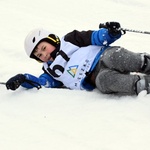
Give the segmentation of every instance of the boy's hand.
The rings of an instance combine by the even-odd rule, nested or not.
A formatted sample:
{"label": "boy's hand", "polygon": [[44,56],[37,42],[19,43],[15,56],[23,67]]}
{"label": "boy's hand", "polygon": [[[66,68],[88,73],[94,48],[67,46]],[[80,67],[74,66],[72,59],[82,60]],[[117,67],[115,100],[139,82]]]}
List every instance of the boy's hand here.
{"label": "boy's hand", "polygon": [[99,28],[104,28],[108,29],[109,33],[114,36],[119,35],[117,34],[121,34],[121,28],[120,23],[116,22],[108,22],[104,23],[103,24],[101,23],[99,24]]}
{"label": "boy's hand", "polygon": [[22,74],[17,74],[17,75],[9,79],[6,83],[6,87],[7,89],[16,90],[21,84],[25,82],[25,76]]}

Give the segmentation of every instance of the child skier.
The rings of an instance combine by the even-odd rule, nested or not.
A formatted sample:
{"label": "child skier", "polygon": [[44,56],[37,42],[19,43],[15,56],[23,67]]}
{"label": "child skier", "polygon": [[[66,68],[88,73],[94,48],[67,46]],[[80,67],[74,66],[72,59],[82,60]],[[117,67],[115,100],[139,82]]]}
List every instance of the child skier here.
{"label": "child skier", "polygon": [[[78,32],[80,31],[75,30],[67,34],[60,40],[58,36],[47,31],[42,29],[38,29],[34,30],[28,34],[25,40],[25,49],[28,56],[43,63],[43,67],[44,73],[38,77],[36,77],[30,74],[18,74],[7,81],[6,84],[7,89],[16,90],[20,85],[26,88],[30,88],[37,87],[38,89],[42,86],[49,88],[60,88],[64,86],[69,89],[90,90],[97,88],[100,92],[108,94],[121,94],[132,95],[139,94],[142,90],[146,90],[150,94],[150,89],[149,85],[150,81],[150,55],[143,53],[134,53],[126,49],[119,46],[110,46],[110,44],[120,38],[126,31],[121,30],[120,23],[116,22],[107,22],[103,24],[100,24],[100,29],[95,31],[90,30]],[[131,74],[131,72],[139,72],[145,74],[143,77],[143,75]]]}

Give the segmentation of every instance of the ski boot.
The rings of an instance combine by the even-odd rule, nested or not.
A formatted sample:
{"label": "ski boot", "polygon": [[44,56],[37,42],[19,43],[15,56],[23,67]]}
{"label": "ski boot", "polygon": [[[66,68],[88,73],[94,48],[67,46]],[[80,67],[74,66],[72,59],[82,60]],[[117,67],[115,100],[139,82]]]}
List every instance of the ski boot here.
{"label": "ski boot", "polygon": [[140,77],[141,78],[137,81],[136,86],[136,90],[137,96],[141,91],[145,90],[147,91],[147,95],[148,94],[150,93],[150,75],[147,75]]}
{"label": "ski boot", "polygon": [[143,53],[142,55],[141,53],[141,58],[143,63],[142,63],[141,67],[141,71],[139,72],[144,73],[150,75],[150,55],[145,53]]}

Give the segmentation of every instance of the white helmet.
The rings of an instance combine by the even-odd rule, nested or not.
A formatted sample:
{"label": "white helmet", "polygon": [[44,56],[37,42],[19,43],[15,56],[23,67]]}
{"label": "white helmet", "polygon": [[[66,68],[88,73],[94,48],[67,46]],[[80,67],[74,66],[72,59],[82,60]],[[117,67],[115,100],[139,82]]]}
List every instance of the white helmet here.
{"label": "white helmet", "polygon": [[57,51],[58,51],[59,46],[60,48],[60,41],[59,37],[54,34],[53,34],[50,32],[41,28],[37,29],[35,29],[30,32],[25,39],[24,45],[25,49],[26,52],[29,57],[32,58],[37,59],[34,55],[33,57],[33,52],[34,50],[40,42],[45,41],[56,47]]}

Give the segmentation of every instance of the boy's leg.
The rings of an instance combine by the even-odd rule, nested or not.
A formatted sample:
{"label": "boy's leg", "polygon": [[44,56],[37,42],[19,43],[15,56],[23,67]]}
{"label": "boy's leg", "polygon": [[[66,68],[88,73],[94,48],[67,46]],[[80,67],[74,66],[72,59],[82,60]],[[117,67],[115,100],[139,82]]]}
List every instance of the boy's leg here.
{"label": "boy's leg", "polygon": [[103,69],[101,69],[96,77],[95,83],[97,88],[103,93],[108,94],[113,94],[128,95],[132,95],[139,94],[141,91],[146,90],[149,95],[150,91],[150,75],[140,76],[136,75],[124,74],[120,73],[117,71],[111,70],[107,68]]}
{"label": "boy's leg", "polygon": [[113,70],[116,70],[122,73],[137,72],[145,73],[146,74],[150,74],[150,55],[140,53],[136,53],[129,51],[128,50],[121,47],[115,46],[117,47],[110,47],[104,52],[102,57],[101,57],[100,61],[102,61],[103,65]]}
{"label": "boy's leg", "polygon": [[109,94],[114,93],[114,94],[131,95],[135,95],[137,93],[136,88],[136,84],[140,79],[141,78],[137,75],[123,74],[117,71],[111,70],[107,68],[104,68],[100,70],[96,78],[95,83],[97,88],[103,93]]}
{"label": "boy's leg", "polygon": [[150,56],[146,54],[136,53],[134,53],[123,48],[119,47],[110,47],[104,52],[102,57],[101,58],[94,71],[95,76],[96,78],[95,83],[97,87],[101,92],[106,93],[114,93],[130,95],[137,94],[143,90],[147,90],[148,93],[150,93],[150,86],[149,88],[150,82],[150,75],[147,75],[143,77],[136,75],[131,75],[130,72],[139,72],[147,74],[150,74]]}

